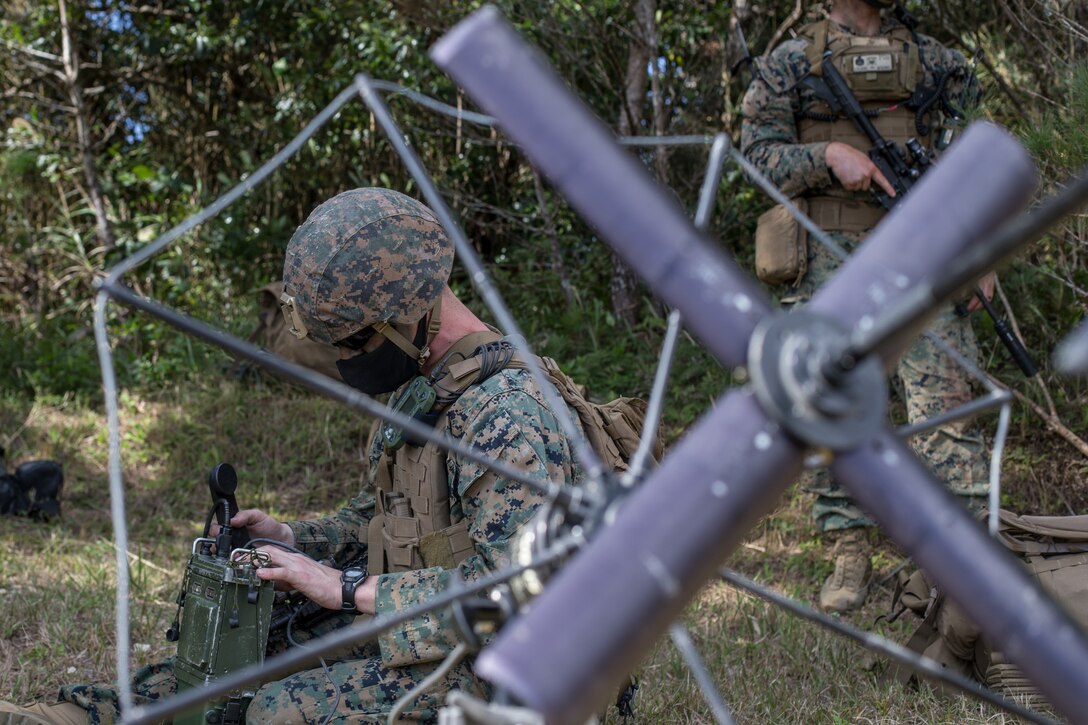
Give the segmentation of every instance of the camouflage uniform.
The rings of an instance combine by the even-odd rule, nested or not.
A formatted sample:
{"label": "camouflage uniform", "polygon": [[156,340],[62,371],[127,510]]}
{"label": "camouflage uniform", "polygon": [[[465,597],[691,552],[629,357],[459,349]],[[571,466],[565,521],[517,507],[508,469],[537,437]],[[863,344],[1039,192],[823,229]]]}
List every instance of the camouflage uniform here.
{"label": "camouflage uniform", "polygon": [[[805,51],[813,40],[802,31],[801,36],[781,43],[769,56],[756,60],[754,78],[743,102],[742,152],[789,197],[815,195],[838,198],[872,207],[874,202],[869,192],[849,192],[842,188],[824,160],[827,142],[801,143],[801,119],[822,106],[811,89],[800,84],[813,65]],[[896,386],[905,401],[909,422],[917,422],[972,399],[971,385],[960,367],[930,341],[923,338],[900,359],[896,372]],[[911,442],[933,470],[972,509],[984,508],[988,482],[984,443],[978,430],[962,420],[914,437]],[[927,35],[914,35],[921,58],[922,85],[934,86],[944,73],[948,97],[961,102],[976,95],[963,55],[945,48]],[[821,470],[810,489],[818,494],[813,513],[821,532],[874,525],[827,473]],[[839,263],[834,255],[813,239],[809,242],[808,270],[801,280],[781,296],[784,304],[803,302],[829,278]],[[960,318],[948,307],[931,324],[930,329],[971,360],[977,359],[977,343],[968,319]],[[853,231],[830,231],[831,237],[848,251],[855,249],[868,229]],[[894,19],[885,19],[880,35],[905,31]],[[828,20],[830,33],[853,34],[850,29]]]}
{"label": "camouflage uniform", "polygon": [[[476,553],[449,570],[436,567],[379,575],[376,606],[378,615],[402,611],[431,598],[461,580],[474,580],[509,564],[511,540],[545,500],[522,484],[502,479],[481,464],[449,456],[446,463],[454,518],[466,518]],[[577,481],[582,477],[569,445],[531,373],[507,368],[468,390],[445,412],[449,434],[540,481]],[[447,613],[437,612],[420,616],[379,636],[369,658],[343,664],[337,680],[343,693],[339,712],[363,719],[387,712],[398,698],[427,675],[458,644],[458,635]],[[373,491],[366,490],[335,516],[314,521],[292,523],[297,545],[314,558],[349,558],[366,537],[366,529],[375,505]],[[327,711],[329,681],[319,668],[261,687],[247,714],[251,722],[289,718],[303,721],[308,709],[317,718]],[[418,700],[410,713],[414,719],[433,719],[446,691],[456,687],[485,697],[487,686],[472,675],[470,663],[462,663]],[[371,471],[377,470],[380,447],[371,450]]]}

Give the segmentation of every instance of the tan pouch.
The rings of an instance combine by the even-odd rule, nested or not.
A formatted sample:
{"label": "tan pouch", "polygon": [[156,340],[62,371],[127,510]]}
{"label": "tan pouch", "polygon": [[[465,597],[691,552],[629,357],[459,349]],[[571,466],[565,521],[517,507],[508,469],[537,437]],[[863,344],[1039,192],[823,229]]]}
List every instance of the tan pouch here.
{"label": "tan pouch", "polygon": [[[768,284],[798,283],[807,271],[808,241],[808,232],[783,204],[778,204],[760,216],[757,222],[755,241],[755,265],[757,277]],[[801,212],[807,214],[807,202],[801,198],[791,200]]]}

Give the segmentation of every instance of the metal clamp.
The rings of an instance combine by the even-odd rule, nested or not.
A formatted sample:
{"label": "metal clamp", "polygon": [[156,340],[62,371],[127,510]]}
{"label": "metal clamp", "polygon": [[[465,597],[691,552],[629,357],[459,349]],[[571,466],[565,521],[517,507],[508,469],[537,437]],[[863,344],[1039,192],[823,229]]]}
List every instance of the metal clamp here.
{"label": "metal clamp", "polygon": [[808,445],[835,450],[849,450],[858,447],[867,437],[884,429],[887,407],[887,394],[885,378],[878,359],[874,356],[860,361],[850,370],[841,370],[832,380],[826,373],[829,363],[839,358],[848,341],[849,331],[831,319],[801,310],[764,319],[753,332],[748,353],[748,368],[755,394],[767,413],[793,435]]}

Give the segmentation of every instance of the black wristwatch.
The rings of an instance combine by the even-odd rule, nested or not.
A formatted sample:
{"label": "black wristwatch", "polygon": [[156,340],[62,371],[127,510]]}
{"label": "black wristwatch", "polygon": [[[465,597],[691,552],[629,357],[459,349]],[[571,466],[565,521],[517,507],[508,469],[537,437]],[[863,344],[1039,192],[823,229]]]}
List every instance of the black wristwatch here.
{"label": "black wristwatch", "polygon": [[342,570],[340,579],[342,586],[342,611],[358,612],[355,601],[355,593],[358,586],[366,580],[368,573],[366,567],[352,566]]}

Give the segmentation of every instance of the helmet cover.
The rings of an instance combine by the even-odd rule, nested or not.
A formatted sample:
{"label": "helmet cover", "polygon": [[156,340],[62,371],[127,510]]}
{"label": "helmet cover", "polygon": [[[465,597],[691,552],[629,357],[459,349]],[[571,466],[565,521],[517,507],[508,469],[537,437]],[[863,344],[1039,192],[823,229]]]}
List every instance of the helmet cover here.
{"label": "helmet cover", "polygon": [[342,193],[320,204],[294,233],[287,247],[284,266],[285,301],[290,310],[288,321],[296,335],[332,344],[378,322],[411,323],[422,319],[439,297],[451,271],[454,254],[452,243],[433,212],[423,204],[399,192],[381,188],[360,188]]}

